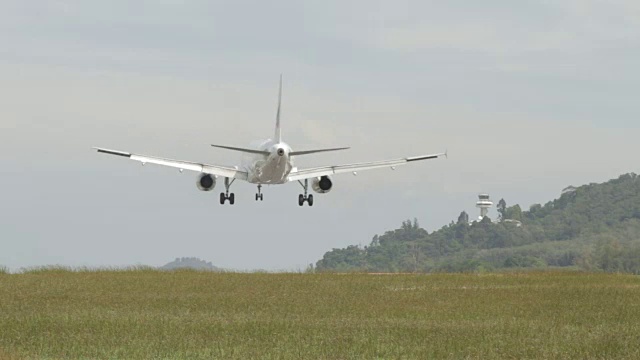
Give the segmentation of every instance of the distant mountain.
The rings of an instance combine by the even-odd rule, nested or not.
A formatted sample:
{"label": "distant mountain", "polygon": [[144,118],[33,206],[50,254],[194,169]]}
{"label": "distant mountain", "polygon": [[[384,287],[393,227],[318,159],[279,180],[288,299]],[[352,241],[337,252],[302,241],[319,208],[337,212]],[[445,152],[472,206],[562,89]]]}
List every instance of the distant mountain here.
{"label": "distant mountain", "polygon": [[316,264],[317,271],[419,272],[456,271],[479,271],[514,268],[570,267],[591,270],[628,272],[640,274],[640,176],[630,173],[605,183],[564,188],[559,198],[543,205],[533,204],[528,211],[523,211],[518,204],[508,208],[504,199],[499,202],[498,211],[501,215],[499,221],[494,223],[487,218],[473,223],[468,222],[469,216],[464,211],[457,220],[430,234],[419,226],[416,220],[403,222],[400,228],[375,236],[369,246],[361,247],[355,246],[329,251]]}
{"label": "distant mountain", "polygon": [[195,257],[184,257],[180,258],[177,258],[173,261],[159,268],[163,270],[186,269],[202,270],[217,271],[221,271],[222,269],[215,266],[210,262],[205,261]]}

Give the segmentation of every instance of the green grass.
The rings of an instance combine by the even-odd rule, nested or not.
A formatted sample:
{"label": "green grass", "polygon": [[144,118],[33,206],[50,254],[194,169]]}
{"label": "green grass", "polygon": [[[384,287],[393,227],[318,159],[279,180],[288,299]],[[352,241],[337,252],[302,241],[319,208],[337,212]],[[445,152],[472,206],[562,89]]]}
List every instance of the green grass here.
{"label": "green grass", "polygon": [[62,267],[12,274],[0,274],[0,358],[75,359],[323,359],[518,358],[629,358],[640,359],[640,277],[630,275],[590,274],[575,272],[541,272],[482,274],[388,275],[343,274],[248,274],[187,271],[161,272],[143,268],[126,271],[71,271]]}

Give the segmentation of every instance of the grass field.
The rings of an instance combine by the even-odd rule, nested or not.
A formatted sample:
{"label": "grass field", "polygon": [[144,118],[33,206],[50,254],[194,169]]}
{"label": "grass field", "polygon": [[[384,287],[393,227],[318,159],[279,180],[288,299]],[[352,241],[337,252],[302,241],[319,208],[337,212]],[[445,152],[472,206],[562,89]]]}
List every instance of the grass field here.
{"label": "grass field", "polygon": [[640,359],[640,277],[629,275],[591,274],[572,272],[550,272],[502,274],[373,275],[357,274],[266,274],[216,273],[185,271],[163,272],[144,270],[120,271],[78,271],[47,270],[16,274],[0,274],[0,358],[75,359],[250,359],[325,359],[530,358],[619,358]]}

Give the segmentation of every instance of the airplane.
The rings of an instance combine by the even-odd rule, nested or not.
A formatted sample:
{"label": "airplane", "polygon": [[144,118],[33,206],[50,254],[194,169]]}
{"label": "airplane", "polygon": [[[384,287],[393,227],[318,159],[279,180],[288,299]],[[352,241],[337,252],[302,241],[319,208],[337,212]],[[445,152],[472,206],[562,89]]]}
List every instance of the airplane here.
{"label": "airplane", "polygon": [[146,164],[154,164],[176,168],[181,172],[188,170],[199,173],[196,184],[198,189],[202,191],[210,191],[215,188],[218,176],[224,178],[225,192],[220,192],[220,204],[225,204],[228,199],[230,206],[235,203],[235,194],[230,192],[230,188],[235,180],[241,180],[257,185],[256,201],[263,201],[262,186],[282,184],[296,181],[303,187],[303,193],[298,196],[298,206],[303,206],[305,202],[312,207],[314,203],[313,194],[309,194],[310,182],[312,191],[321,194],[329,193],[333,187],[332,175],[344,173],[352,173],[356,175],[360,171],[382,168],[390,168],[394,170],[398,166],[424,160],[435,159],[448,154],[442,153],[378,161],[300,169],[294,166],[294,157],[318,153],[345,150],[350,147],[316,149],[312,150],[295,151],[282,140],[281,122],[282,76],[280,76],[275,132],[273,139],[258,141],[251,144],[249,148],[244,148],[212,144],[211,146],[243,153],[241,165],[232,167],[215,165],[150,156],[103,148],[93,147],[97,152],[126,158]]}

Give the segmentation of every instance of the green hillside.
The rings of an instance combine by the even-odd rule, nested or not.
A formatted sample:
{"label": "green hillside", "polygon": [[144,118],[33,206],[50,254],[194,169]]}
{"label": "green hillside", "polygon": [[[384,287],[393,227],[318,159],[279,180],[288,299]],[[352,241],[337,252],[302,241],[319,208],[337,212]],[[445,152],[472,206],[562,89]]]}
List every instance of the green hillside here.
{"label": "green hillside", "polygon": [[569,267],[616,272],[640,273],[640,176],[631,173],[602,184],[592,184],[565,189],[561,197],[544,205],[534,204],[525,212],[517,205],[509,207],[502,200],[498,205],[499,219],[495,223],[487,218],[479,222],[469,223],[467,214],[463,212],[457,220],[430,234],[419,226],[417,220],[403,222],[401,227],[373,238],[369,246],[361,247],[353,246],[328,252],[316,264],[317,271],[421,272],[456,271],[482,271],[506,268],[522,268]]}

